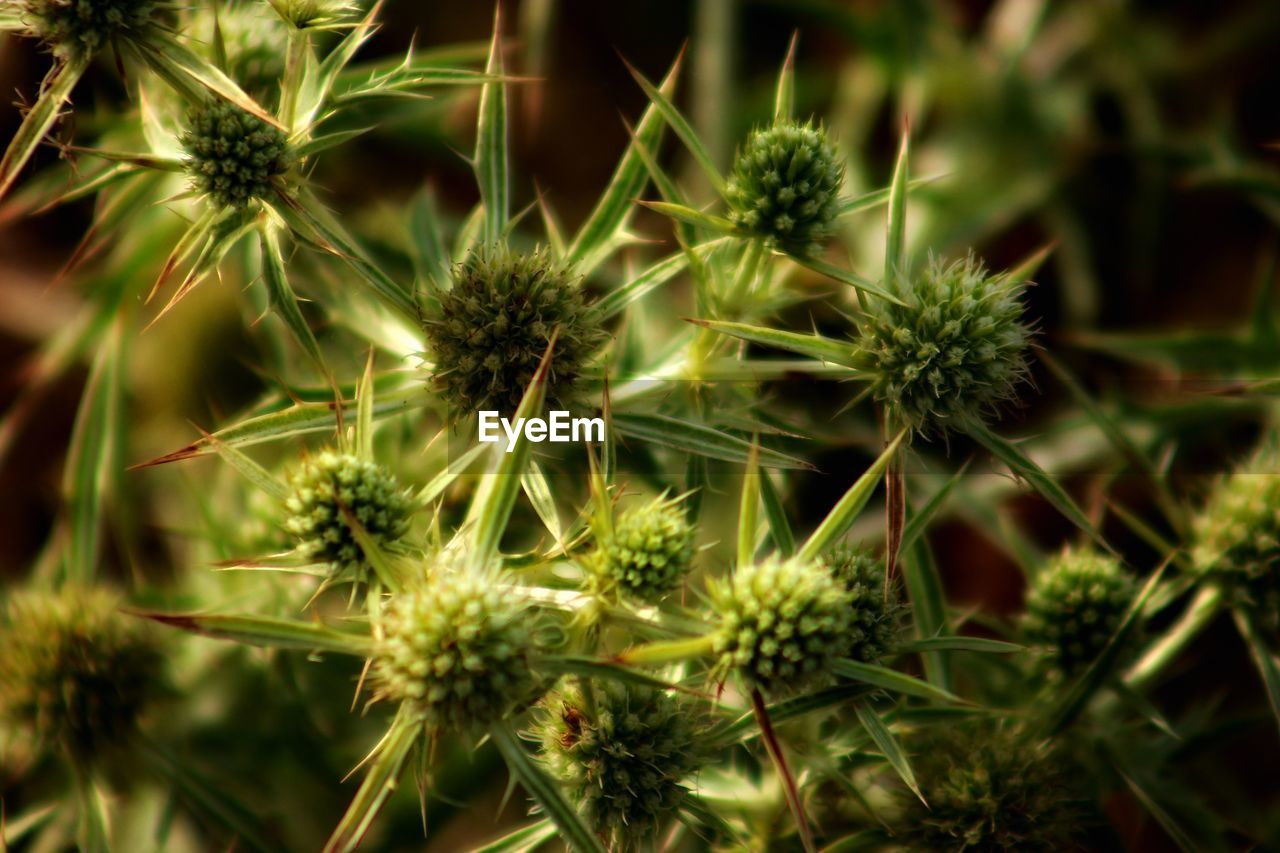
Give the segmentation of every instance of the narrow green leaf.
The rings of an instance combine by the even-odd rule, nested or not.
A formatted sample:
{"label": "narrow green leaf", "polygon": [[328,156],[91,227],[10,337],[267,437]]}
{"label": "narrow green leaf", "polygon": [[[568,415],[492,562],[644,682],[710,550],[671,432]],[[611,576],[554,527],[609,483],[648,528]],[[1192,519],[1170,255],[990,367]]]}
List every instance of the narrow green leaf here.
{"label": "narrow green leaf", "polygon": [[739,520],[737,532],[737,566],[747,566],[754,562],[756,548],[760,497],[759,440],[752,442],[743,478],[739,512]]}
{"label": "narrow green leaf", "polygon": [[359,127],[361,128],[348,129],[311,137],[293,147],[293,154],[299,161],[332,148],[337,147],[366,134],[373,130],[373,127]]}
{"label": "narrow green leaf", "polygon": [[640,201],[641,204],[657,212],[682,222],[728,236],[747,237],[748,233],[737,227],[729,219],[700,211],[685,205],[663,201]]}
{"label": "narrow green leaf", "polygon": [[807,561],[816,560],[841,539],[853,524],[878,484],[888,465],[907,433],[905,428],[886,447],[874,463],[861,475],[819,525],[798,552],[800,558]]}
{"label": "narrow green leaf", "polygon": [[891,181],[887,215],[884,275],[882,280],[889,291],[896,293],[905,292],[898,277],[906,274],[906,246],[905,242],[907,186],[909,167],[910,135],[909,126],[904,122],[900,144]]}
{"label": "narrow green leaf", "polygon": [[689,250],[673,254],[655,263],[630,281],[607,293],[596,302],[593,309],[603,320],[612,317],[685,270],[692,258],[698,259],[703,258],[722,245],[724,237],[700,245]]}
{"label": "narrow green leaf", "polygon": [[124,315],[120,315],[94,359],[88,382],[82,395],[68,448],[62,488],[68,527],[67,562],[68,577],[81,582],[89,582],[96,572],[103,511],[112,483],[116,478],[125,405],[121,371],[130,337],[125,328]]}
{"label": "narrow green leaf", "polygon": [[416,496],[416,502],[421,505],[426,505],[432,502],[437,498],[478,458],[490,449],[489,445],[478,443],[462,454],[455,460],[450,461],[446,469],[435,476]]}
{"label": "narrow green leaf", "polygon": [[542,819],[513,831],[496,840],[472,849],[471,853],[526,853],[533,850],[555,837],[558,831],[556,824],[548,819]]}
{"label": "narrow green leaf", "polygon": [[[631,144],[619,163],[608,186],[584,224],[579,230],[568,250],[568,259],[584,275],[592,271],[602,258],[600,250],[626,229],[636,199],[644,190],[649,175],[639,149],[656,150],[661,144],[666,125],[658,106],[651,103],[646,109],[634,131]],[[680,62],[678,58],[659,86],[659,90],[667,99],[674,95]]]}
{"label": "narrow green leaf", "polygon": [[[776,724],[799,718],[809,714],[845,706],[852,700],[865,696],[875,690],[870,685],[859,683],[844,683],[777,702],[767,706],[770,719]],[[750,736],[755,726],[754,713],[747,712],[731,722],[718,727],[708,735],[708,740],[724,744],[735,744]]]}
{"label": "narrow green leaf", "polygon": [[363,460],[373,462],[374,458],[373,446],[375,390],[374,377],[374,351],[371,347],[367,357],[364,371],[356,391],[357,414],[355,428],[355,452]]}
{"label": "narrow green leaf", "polygon": [[760,481],[761,485],[761,493],[772,539],[777,550],[784,556],[790,556],[795,550],[796,545],[793,533],[788,520],[785,506],[768,472],[762,472]]}
{"label": "narrow green leaf", "polygon": [[[892,188],[886,187],[856,196],[841,199],[838,209],[837,216],[845,216],[873,209],[885,204],[889,201]],[[906,187],[909,191],[936,181],[941,176],[931,176],[909,180]]]}
{"label": "narrow green leaf", "polygon": [[1261,676],[1270,707],[1278,723],[1280,723],[1280,661],[1252,619],[1246,614],[1237,609],[1234,615],[1238,629],[1247,646]]}
{"label": "narrow green leaf", "polygon": [[491,739],[503,757],[513,777],[517,779],[559,829],[562,839],[569,848],[580,853],[605,853],[604,847],[575,810],[566,801],[557,785],[528,754],[514,731],[507,722],[496,724],[490,731]]}
{"label": "narrow green leaf", "polygon": [[402,767],[423,731],[422,723],[414,719],[402,709],[383,739],[378,745],[357,793],[324,847],[324,853],[349,853],[357,848],[383,805],[395,790]]}
{"label": "narrow green leaf", "polygon": [[[948,619],[946,602],[941,579],[927,543],[918,538],[911,546],[903,549],[900,563],[911,607],[915,632],[919,638],[946,637],[953,632]],[[952,687],[951,660],[938,652],[925,652],[922,659],[925,675],[931,683],[948,690]]]}
{"label": "narrow green leaf", "polygon": [[850,344],[816,334],[804,334],[766,327],[734,322],[694,319],[687,322],[747,341],[799,354],[822,362],[841,365],[856,371],[853,348]]}
{"label": "narrow green leaf", "polygon": [[694,637],[653,642],[630,648],[617,656],[618,661],[628,665],[655,665],[692,660],[709,655],[714,651],[715,638],[712,634]]}
{"label": "narrow green leaf", "polygon": [[410,251],[417,274],[440,289],[448,288],[451,279],[451,262],[442,239],[442,227],[436,207],[434,193],[427,187],[415,195],[410,205],[409,223],[410,237]]}
{"label": "narrow green leaf", "polygon": [[269,223],[262,223],[260,247],[263,280],[273,309],[313,363],[326,378],[330,375],[317,341],[312,331],[301,312],[296,295],[289,284],[284,260],[276,228]]}
{"label": "narrow green leaf", "polygon": [[1146,784],[1140,781],[1138,775],[1113,760],[1113,766],[1145,810],[1150,814],[1180,849],[1186,853],[1203,853],[1205,848],[1194,839],[1181,824],[1160,802]]}
{"label": "narrow green leaf", "polygon": [[785,255],[794,262],[823,275],[853,287],[862,292],[873,295],[895,304],[904,305],[902,300],[865,277],[826,262],[816,257],[788,252]]}
{"label": "narrow green leaf", "polygon": [[577,656],[559,655],[550,655],[538,658],[538,667],[554,674],[579,676],[597,680],[601,679],[610,680],[661,690],[674,690],[693,693],[694,691],[651,676],[617,662]]}
{"label": "narrow green leaf", "polygon": [[564,533],[555,504],[550,485],[537,461],[531,458],[521,477],[522,489],[547,530],[558,543],[564,544]]}
{"label": "narrow green leaf", "polygon": [[372,641],[368,636],[339,631],[320,624],[255,615],[193,614],[164,613],[151,611],[129,611],[136,615],[166,625],[208,637],[256,646],[303,651],[326,651],[366,658],[372,652]]}
{"label": "narrow green leaf", "polygon": [[786,55],[778,76],[775,92],[774,107],[774,122],[779,123],[792,119],[794,114],[795,92],[795,62],[797,45],[799,34],[798,30],[792,34]]}
{"label": "narrow green leaf", "polygon": [[75,86],[88,67],[92,56],[86,51],[73,58],[61,61],[42,89],[35,103],[27,113],[0,160],[0,199],[4,198],[16,180],[17,176],[56,121],[63,105],[68,101]]}
{"label": "narrow green leaf", "polygon": [[[202,88],[233,104],[273,126],[287,131],[276,117],[266,110],[220,69],[167,34],[158,33],[141,39],[131,39],[129,43],[158,76],[175,88],[184,97],[200,101]],[[193,91],[192,82],[198,87]]]}
{"label": "narrow green leaf", "polygon": [[833,670],[840,675],[887,690],[905,695],[950,703],[964,704],[964,700],[948,691],[909,675],[887,667],[862,663],[847,659],[841,659],[834,663]]}
{"label": "narrow green leaf", "polygon": [[906,642],[896,648],[897,652],[907,654],[940,651],[968,651],[984,653],[1005,654],[1023,651],[1024,647],[1014,643],[984,638],[964,636],[949,636],[947,637],[934,637]]}
{"label": "narrow green leaf", "polygon": [[723,195],[725,188],[725,181],[715,166],[710,155],[692,127],[684,117],[676,108],[667,95],[660,91],[637,70],[628,63],[627,68],[653,104],[659,111],[692,155],[695,161],[702,170],[717,193]]}
{"label": "narrow green leaf", "polygon": [[[615,413],[612,420],[618,431],[624,435],[667,448],[729,462],[745,463],[749,456],[751,444],[745,440],[708,426],[658,414],[645,414]],[[760,462],[767,467],[786,468],[812,468],[808,463],[762,446],[760,450]]]}
{"label": "narrow green leaf", "polygon": [[[468,554],[470,565],[477,569],[488,565],[498,554],[500,541],[520,490],[522,477],[531,456],[531,444],[522,429],[512,446],[493,445],[496,459],[489,472],[484,475],[473,500],[467,518],[467,525],[471,527],[472,545]],[[538,416],[542,412],[546,393],[547,379],[557,335],[553,333],[543,357],[513,417],[513,421]]]}
{"label": "narrow green leaf", "polygon": [[501,239],[506,229],[509,216],[509,189],[507,125],[507,97],[505,81],[501,79],[503,72],[501,33],[501,5],[495,9],[493,35],[485,72],[491,79],[484,84],[481,90],[474,161],[481,201],[485,212],[481,239],[486,243],[495,243]]}
{"label": "narrow green leaf", "polygon": [[964,464],[958,469],[938,491],[934,493],[920,510],[912,513],[908,519],[903,531],[902,538],[899,548],[904,553],[909,550],[916,540],[927,530],[929,523],[946,502],[956,486],[960,482],[967,471],[971,460],[966,460]]}
{"label": "narrow green leaf", "polygon": [[246,454],[206,433],[206,438],[213,449],[224,461],[264,493],[282,503],[289,495],[289,488]]}
{"label": "narrow green leaf", "polygon": [[860,699],[854,702],[855,711],[862,726],[905,784],[925,803],[906,755],[893,735],[885,725],[879,716],[866,700]]}
{"label": "narrow green leaf", "polygon": [[997,435],[977,418],[966,420],[963,430],[1009,467],[1013,473],[1030,484],[1035,490],[1068,519],[1107,550],[1112,550],[1067,492],[1045,471],[1013,443]]}

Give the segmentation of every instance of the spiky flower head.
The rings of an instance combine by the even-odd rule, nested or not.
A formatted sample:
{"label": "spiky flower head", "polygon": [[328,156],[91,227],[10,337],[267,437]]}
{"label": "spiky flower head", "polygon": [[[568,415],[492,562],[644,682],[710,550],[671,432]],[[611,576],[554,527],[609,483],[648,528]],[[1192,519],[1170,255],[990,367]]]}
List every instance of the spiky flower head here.
{"label": "spiky flower head", "polygon": [[850,598],[850,623],[847,639],[849,645],[845,656],[863,663],[877,663],[894,643],[897,634],[899,606],[894,588],[890,586],[886,600],[885,561],[868,548],[857,546],[840,546],[824,557],[824,561],[837,583],[846,590]]}
{"label": "spiky flower head", "polygon": [[1024,631],[1030,644],[1046,649],[1052,672],[1069,677],[1086,669],[1101,653],[1120,626],[1135,594],[1135,583],[1115,558],[1090,550],[1067,550],[1051,561],[1037,576],[1028,597]]}
{"label": "spiky flower head", "polygon": [[786,694],[829,678],[832,661],[850,652],[853,597],[823,562],[772,556],[754,564],[738,567],[732,576],[713,581],[708,587],[719,624],[714,635],[714,651],[719,657],[718,669],[724,672],[736,671],[749,686],[770,694]]}
{"label": "spiky flower head", "polygon": [[505,414],[514,413],[531,381],[554,333],[558,330],[548,377],[548,399],[563,401],[583,369],[584,363],[604,337],[597,317],[587,303],[577,277],[545,248],[524,254],[500,245],[478,248],[454,269],[452,288],[441,294],[439,312],[424,322],[431,356],[436,366],[436,379],[447,401],[464,414],[479,410],[496,410]]}
{"label": "spiky flower head", "polygon": [[602,540],[592,566],[600,575],[625,595],[640,601],[653,603],[659,601],[679,587],[688,571],[694,551],[695,530],[688,520],[681,502],[677,500],[658,498],[648,503],[627,510],[614,522],[612,533]]}
{"label": "spiky flower head", "polygon": [[354,519],[382,549],[393,547],[408,533],[414,503],[408,493],[400,488],[394,476],[386,468],[353,455],[326,450],[304,460],[301,466],[290,475],[291,492],[285,501],[284,529],[295,537],[298,551],[312,562],[328,564],[334,574],[352,573],[359,579],[367,566],[366,556],[351,528]]}
{"label": "spiky flower head", "polygon": [[186,167],[194,188],[218,207],[243,208],[251,202],[269,196],[291,167],[292,157],[286,134],[280,129],[224,100],[211,99],[191,110],[188,116],[188,127],[179,140],[186,155]]}
{"label": "spiky flower head", "polygon": [[163,659],[154,635],[141,620],[119,613],[119,597],[106,589],[69,585],[56,592],[22,592],[11,597],[0,633],[0,719],[47,745],[61,748],[73,760],[89,760],[101,754],[105,748],[125,743],[136,728],[140,714],[162,684]]}
{"label": "spiky flower head", "polygon": [[59,56],[70,57],[95,53],[119,37],[141,34],[153,23],[158,13],[167,5],[156,0],[19,0],[20,15],[33,35],[52,47]]}
{"label": "spiky flower head", "polygon": [[1080,792],[1079,778],[1062,749],[1037,742],[1020,729],[988,721],[978,724],[938,726],[921,736],[911,752],[913,769],[927,806],[904,787],[900,795],[902,809],[896,832],[906,850],[1025,851],[1082,851],[1080,834],[1091,815]]}
{"label": "spiky flower head", "polygon": [[595,702],[584,703],[578,690],[569,689],[545,698],[538,725],[542,759],[589,824],[615,851],[640,849],[675,811],[687,791],[682,782],[696,771],[702,760],[698,716],[688,704],[662,691],[610,681],[591,683]]}
{"label": "spiky flower head", "polygon": [[772,240],[784,249],[810,255],[829,236],[838,213],[838,197],[843,178],[843,168],[823,128],[813,126],[812,121],[803,124],[787,121],[753,131],[737,155],[725,191],[732,221],[740,227]]}
{"label": "spiky flower head", "polygon": [[383,635],[377,645],[373,673],[378,698],[404,703],[431,728],[458,731],[482,727],[505,717],[519,700],[527,698],[535,680],[531,670],[531,658],[537,642],[528,607],[515,590],[475,574],[441,568],[426,581],[393,596],[382,618]]}
{"label": "spiky flower head", "polygon": [[1198,570],[1218,583],[1257,620],[1260,631],[1267,636],[1280,636],[1280,467],[1280,453],[1268,445],[1247,463],[1217,483],[1193,525],[1192,561]]}
{"label": "spiky flower head", "polygon": [[991,275],[976,257],[972,255],[949,263],[932,256],[924,272],[915,278],[902,306],[878,299],[872,299],[862,320],[856,358],[874,375],[873,392],[903,423],[921,432],[943,431],[967,419],[983,419],[997,404],[1013,398],[1015,387],[1028,373],[1025,354],[1031,332],[1021,321],[1024,283],[1002,275]]}

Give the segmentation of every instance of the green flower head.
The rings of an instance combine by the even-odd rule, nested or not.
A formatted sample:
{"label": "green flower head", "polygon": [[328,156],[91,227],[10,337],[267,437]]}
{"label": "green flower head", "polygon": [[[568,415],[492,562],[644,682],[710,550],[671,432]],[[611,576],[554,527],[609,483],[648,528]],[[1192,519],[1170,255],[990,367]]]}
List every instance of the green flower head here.
{"label": "green flower head", "polygon": [[464,414],[479,410],[495,410],[508,415],[514,412],[532,380],[554,332],[558,331],[548,377],[548,399],[562,401],[568,396],[587,360],[604,338],[598,318],[588,304],[579,282],[568,266],[555,260],[547,249],[522,254],[503,247],[481,247],[455,268],[451,289],[441,294],[439,311],[425,320],[425,331],[436,372],[434,378],[446,401]]}
{"label": "green flower head", "polygon": [[607,681],[594,684],[595,703],[584,703],[576,690],[567,690],[545,698],[538,726],[542,759],[589,824],[614,851],[641,849],[673,814],[687,790],[682,783],[702,762],[699,719],[689,704],[655,689]]}
{"label": "green flower head", "polygon": [[392,547],[408,533],[413,507],[412,499],[387,469],[354,456],[327,450],[306,459],[290,479],[292,490],[284,505],[287,516],[283,523],[285,530],[296,538],[298,551],[308,560],[329,565],[334,574],[353,572],[358,579],[363,575],[367,561],[363,550],[352,531],[351,520],[358,522],[375,542],[383,548]]}
{"label": "green flower head", "polygon": [[163,659],[154,635],[142,621],[119,613],[120,599],[108,590],[71,585],[54,592],[22,592],[11,597],[0,632],[4,653],[0,657],[0,719],[47,745],[59,747],[75,761],[92,759],[107,748],[127,742],[148,702],[158,692],[163,680]]}
{"label": "green flower head", "polygon": [[139,34],[151,25],[159,12],[167,5],[153,0],[18,0],[23,20],[27,21],[33,35],[52,46],[57,54],[68,57],[94,53],[111,43],[116,37]]}
{"label": "green flower head", "polygon": [[858,359],[873,376],[873,393],[902,423],[922,432],[943,431],[968,419],[982,419],[998,404],[1014,398],[1014,389],[1027,375],[1025,356],[1031,331],[1021,322],[1023,284],[1000,275],[991,275],[973,255],[948,263],[932,257],[923,274],[915,278],[902,306],[876,299],[869,300],[856,350]]}
{"label": "green flower head", "polygon": [[521,699],[527,698],[535,682],[530,665],[536,642],[528,607],[515,591],[490,579],[458,571],[438,570],[427,581],[393,596],[385,612],[372,671],[378,698],[404,703],[431,728],[462,732],[483,727],[506,716]]}
{"label": "green flower head", "polygon": [[657,602],[679,587],[688,571],[694,551],[695,530],[688,520],[680,501],[660,498],[624,512],[616,521],[611,535],[601,541],[592,567],[625,595],[643,602]]}
{"label": "green flower head", "polygon": [[1192,560],[1197,570],[1218,583],[1257,620],[1264,635],[1280,636],[1280,468],[1275,467],[1280,455],[1268,446],[1246,464],[1217,483],[1193,526]]}
{"label": "green flower head", "polygon": [[885,562],[872,551],[862,547],[840,546],[825,557],[824,561],[832,575],[850,597],[850,625],[847,639],[850,647],[844,656],[863,663],[877,663],[892,646],[897,636],[899,607],[895,590],[891,586],[888,601],[885,596]]}
{"label": "green flower head", "polygon": [[179,140],[186,154],[186,166],[194,188],[217,206],[240,208],[272,194],[291,167],[292,156],[285,133],[280,129],[228,102],[214,99],[194,108],[188,115],[188,127]]}
{"label": "green flower head", "polygon": [[1135,584],[1116,559],[1090,550],[1076,551],[1068,550],[1049,563],[1037,576],[1028,597],[1024,631],[1030,643],[1047,650],[1052,671],[1069,677],[1080,673],[1098,657],[1118,629],[1135,595]]}
{"label": "green flower head", "polygon": [[718,669],[737,672],[747,685],[769,694],[786,694],[829,679],[832,661],[850,653],[854,597],[835,577],[824,562],[771,557],[752,565],[738,567],[731,577],[711,582],[709,590],[719,624],[714,637],[714,651],[719,657]]}
{"label": "green flower head", "polygon": [[803,254],[813,253],[830,234],[838,212],[838,198],[843,178],[843,168],[824,130],[809,123],[782,122],[753,132],[737,155],[725,191],[733,224],[773,241],[785,249]]}
{"label": "green flower head", "polygon": [[1020,730],[988,721],[977,725],[940,725],[912,744],[912,765],[927,806],[903,787],[900,795],[901,813],[897,833],[905,849],[1044,853],[1085,850],[1079,834],[1091,814],[1079,792],[1078,778],[1063,752],[1038,743]]}

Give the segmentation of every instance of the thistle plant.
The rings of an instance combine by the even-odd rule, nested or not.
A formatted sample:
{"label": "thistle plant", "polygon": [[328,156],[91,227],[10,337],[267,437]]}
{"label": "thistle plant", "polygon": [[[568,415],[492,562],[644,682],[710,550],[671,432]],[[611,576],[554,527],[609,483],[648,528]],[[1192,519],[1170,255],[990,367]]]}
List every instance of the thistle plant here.
{"label": "thistle plant", "polygon": [[1079,674],[1097,658],[1116,634],[1135,595],[1134,584],[1115,558],[1087,550],[1068,550],[1052,560],[1037,577],[1028,598],[1024,630],[1029,643],[1047,650],[1050,669],[1058,675],[1069,677]]}
{"label": "thistle plant", "polygon": [[571,267],[542,249],[525,255],[498,245],[479,247],[455,268],[450,288],[439,296],[439,308],[423,321],[431,356],[437,368],[433,376],[447,401],[463,414],[486,409],[509,413],[515,410],[554,334],[556,340],[549,375],[549,393],[554,401],[569,395],[593,350],[601,343],[604,335]]}
{"label": "thistle plant", "polygon": [[188,118],[188,128],[180,140],[188,159],[186,165],[194,188],[218,207],[244,208],[248,203],[269,197],[290,167],[291,156],[286,135],[281,130],[229,103],[210,101],[193,109]]}
{"label": "thistle plant", "polygon": [[900,611],[896,587],[890,586],[886,595],[885,561],[865,546],[842,545],[832,550],[823,560],[837,583],[848,593],[850,622],[847,639],[849,644],[847,655],[850,659],[864,663],[877,663],[896,642]]}
{"label": "thistle plant", "polygon": [[679,588],[689,570],[694,551],[696,532],[690,523],[680,500],[661,497],[625,510],[599,537],[598,549],[589,566],[605,585],[616,589],[625,597],[641,602],[656,603]]}

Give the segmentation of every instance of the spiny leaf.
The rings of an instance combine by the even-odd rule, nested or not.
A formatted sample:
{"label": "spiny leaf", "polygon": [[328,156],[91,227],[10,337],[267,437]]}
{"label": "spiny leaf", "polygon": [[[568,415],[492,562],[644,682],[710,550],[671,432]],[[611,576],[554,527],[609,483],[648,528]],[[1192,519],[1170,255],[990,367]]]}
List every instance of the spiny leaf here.
{"label": "spiny leaf", "polygon": [[900,745],[875,711],[866,700],[860,699],[854,702],[855,711],[862,726],[905,784],[922,802],[926,802],[919,788],[907,757]]}
{"label": "spiny leaf", "polygon": [[206,90],[275,127],[286,130],[277,118],[266,110],[247,94],[227,75],[207,60],[201,57],[167,34],[155,34],[139,39],[131,39],[129,43],[154,72],[192,102],[197,102],[203,99]]}
{"label": "spiny leaf", "polygon": [[402,766],[422,733],[422,724],[402,709],[384,738],[378,745],[357,793],[324,847],[324,853],[349,853],[358,846],[385,802],[395,790]]}
{"label": "spiny leaf", "polygon": [[852,348],[849,344],[816,334],[805,334],[735,322],[694,319],[687,319],[690,323],[747,341],[799,354],[823,362],[845,366],[852,371],[856,371]]}
{"label": "spiny leaf", "polygon": [[799,31],[792,32],[787,52],[778,76],[775,92],[774,105],[774,123],[780,123],[791,119],[794,114],[795,90],[795,62]]}
{"label": "spiny leaf", "polygon": [[0,160],[0,200],[4,197],[13,185],[19,173],[55,122],[63,105],[67,102],[75,86],[88,67],[92,56],[86,51],[59,63],[45,83],[35,103],[26,115]]}
{"label": "spiny leaf", "polygon": [[893,293],[901,293],[905,290],[898,277],[906,275],[906,248],[905,241],[907,186],[909,167],[910,135],[909,125],[905,121],[891,182],[887,215],[884,278],[885,286]]}
{"label": "spiny leaf", "polygon": [[249,645],[303,651],[326,651],[366,658],[372,650],[372,640],[367,636],[340,631],[319,624],[254,615],[198,614],[165,613],[152,611],[127,611],[139,616],[172,627],[209,637]]}
{"label": "spiny leaf", "polygon": [[843,659],[835,662],[833,666],[834,671],[843,676],[900,694],[950,703],[964,704],[963,700],[948,691],[904,673],[882,666]]}
{"label": "spiny leaf", "polygon": [[[750,442],[708,426],[660,414],[614,413],[614,424],[621,434],[664,447],[709,458],[738,463],[746,463],[751,447]],[[763,446],[760,450],[761,464],[767,467],[786,468],[813,468],[808,463]]]}
{"label": "spiny leaf", "polygon": [[598,839],[583,822],[576,810],[565,800],[558,786],[527,753],[516,734],[507,723],[499,723],[490,732],[491,739],[503,757],[513,777],[517,779],[559,829],[563,840],[571,849],[580,853],[604,853],[604,848]]}
{"label": "spiny leaf", "polygon": [[947,637],[934,637],[906,642],[895,649],[900,653],[921,653],[939,651],[968,651],[984,653],[1007,654],[1023,651],[1024,647],[1014,643],[984,638],[964,636],[949,636]]}
{"label": "spiny leaf", "polygon": [[483,85],[481,92],[474,163],[484,214],[481,238],[486,243],[496,243],[505,233],[509,216],[509,190],[507,126],[507,96],[505,82],[500,79],[503,73],[501,34],[501,5],[495,9],[493,35],[485,72],[491,79]]}
{"label": "spiny leaf", "polygon": [[809,269],[853,287],[862,292],[873,295],[895,304],[904,305],[901,299],[886,290],[865,277],[833,265],[816,257],[787,252],[786,256],[794,262]]}
{"label": "spiny leaf", "polygon": [[890,443],[871,466],[861,475],[819,525],[798,552],[800,558],[807,561],[816,560],[841,539],[850,528],[869,499],[891,459],[908,432],[904,429]]}
{"label": "spiny leaf", "polygon": [[689,123],[676,108],[667,95],[655,87],[636,69],[624,60],[629,72],[688,149],[718,194],[723,195],[725,187],[725,181],[715,166],[713,160]]}
{"label": "spiny leaf", "polygon": [[289,284],[284,260],[276,228],[266,222],[260,227],[261,239],[260,245],[263,280],[267,290],[271,306],[314,364],[326,378],[330,375],[317,341],[301,312],[297,298]]}

